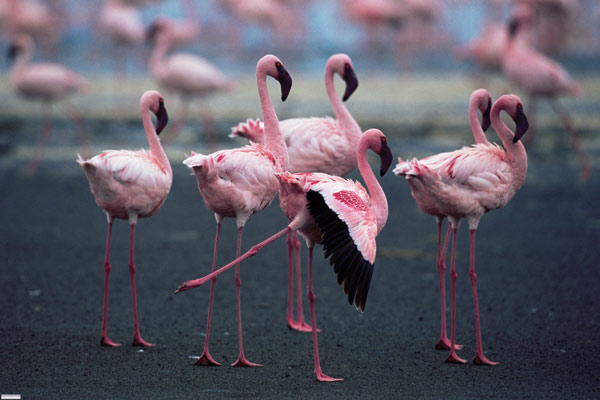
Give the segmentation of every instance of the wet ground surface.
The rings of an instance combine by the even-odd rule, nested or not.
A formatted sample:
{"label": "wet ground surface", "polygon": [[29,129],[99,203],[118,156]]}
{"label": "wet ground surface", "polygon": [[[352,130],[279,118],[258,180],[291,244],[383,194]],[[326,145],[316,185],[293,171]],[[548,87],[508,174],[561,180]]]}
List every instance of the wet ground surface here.
{"label": "wet ground surface", "polygon": [[[102,310],[103,262],[107,219],[94,202],[83,173],[74,161],[79,147],[73,144],[73,123],[58,114],[54,134],[38,173],[32,176],[23,172],[38,136],[41,119],[17,114],[3,116],[0,154],[0,231],[2,259],[0,310],[0,393],[20,393],[23,399],[138,398],[500,398],[594,398],[600,389],[598,325],[600,321],[599,239],[600,235],[600,182],[597,114],[590,112],[596,97],[573,104],[582,138],[594,166],[591,180],[580,182],[578,163],[558,122],[540,112],[540,124],[547,127],[529,149],[529,172],[524,186],[506,207],[483,216],[477,235],[477,266],[484,349],[489,358],[501,363],[493,367],[445,364],[446,353],[433,349],[439,333],[439,294],[435,267],[436,221],[418,211],[406,183],[391,173],[380,179],[389,201],[389,221],[378,239],[378,255],[366,312],[362,315],[349,305],[320,249],[316,249],[315,282],[320,348],[324,373],[346,380],[328,385],[314,381],[311,335],[289,331],[285,323],[287,270],[285,240],[278,241],[241,266],[245,356],[265,367],[251,369],[230,367],[238,353],[233,270],[218,278],[211,334],[212,354],[223,367],[201,367],[193,365],[204,341],[209,286],[174,296],[173,291],[183,281],[202,276],[210,270],[215,223],[213,215],[204,207],[194,179],[180,163],[184,152],[204,149],[201,123],[193,118],[169,149],[174,174],[172,191],[160,212],[137,225],[136,248],[138,298],[142,336],[158,346],[145,349],[131,347],[132,311],[128,269],[128,226],[117,220],[113,231],[111,288],[109,303],[109,337],[124,344],[119,348],[99,347]],[[414,112],[400,100],[401,113],[391,118],[377,118],[377,111],[393,107],[356,100],[375,112],[357,106],[361,127],[379,126],[387,133],[394,156],[420,156],[457,148],[471,141],[465,121],[469,88],[460,103],[444,94],[435,110],[420,107]],[[93,150],[143,147],[145,141],[135,102],[120,120],[100,113],[86,115]],[[463,223],[458,244],[457,339],[465,347],[459,354],[471,360],[475,351],[474,317],[468,270],[468,231]],[[244,232],[244,249],[282,228],[286,222],[275,201],[267,210],[250,219]],[[238,119],[225,105],[215,107],[220,147],[234,146],[225,135]],[[234,257],[235,224],[228,219],[223,228],[219,265]]]}

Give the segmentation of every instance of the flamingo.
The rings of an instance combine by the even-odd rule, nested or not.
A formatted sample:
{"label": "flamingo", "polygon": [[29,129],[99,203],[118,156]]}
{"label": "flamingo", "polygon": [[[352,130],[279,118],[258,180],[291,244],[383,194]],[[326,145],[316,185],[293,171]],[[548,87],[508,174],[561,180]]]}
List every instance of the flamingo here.
{"label": "flamingo", "polygon": [[[173,31],[160,19],[154,21],[147,33],[147,38],[153,42],[153,50],[150,57],[149,67],[154,78],[163,87],[178,94],[182,97],[182,110],[174,135],[178,134],[186,118],[190,98],[197,97],[201,98],[215,93],[232,90],[235,86],[234,82],[209,61],[196,55],[182,52],[168,55],[174,40]],[[205,129],[213,145],[216,140],[214,122],[210,113],[205,112],[203,117]]]}
{"label": "flamingo", "polygon": [[[356,148],[362,133],[360,127],[343,103],[352,95],[358,86],[358,82],[352,61],[347,54],[339,53],[331,56],[326,63],[324,80],[327,94],[336,118],[327,117],[295,118],[280,121],[280,128],[288,150],[289,163],[288,172],[322,172],[330,175],[343,176],[353,171],[357,165]],[[303,319],[300,256],[300,242],[296,233],[291,233],[288,239],[288,293],[287,324],[290,329],[308,332],[312,329]],[[252,141],[262,143],[263,139],[263,130],[258,120],[249,120],[233,128],[231,136],[244,136]],[[297,321],[294,320],[292,307],[293,285],[292,260],[296,259],[297,299]],[[334,84],[334,74],[340,75],[347,85],[341,100],[337,95]]]}
{"label": "flamingo", "polygon": [[[453,234],[450,277],[451,276],[452,319],[450,353],[446,362],[457,363],[467,362],[456,354],[455,335],[455,293],[457,274],[455,268],[456,239],[458,226],[463,217],[467,220],[470,231],[470,266],[469,270],[474,302],[477,346],[476,355],[473,361],[476,364],[494,365],[498,363],[489,360],[483,353],[480,324],[477,288],[477,277],[475,271],[475,243],[476,231],[481,216],[487,212],[500,208],[507,204],[524,183],[527,171],[527,154],[520,139],[527,130],[528,124],[521,101],[516,95],[503,95],[493,105],[490,114],[491,123],[504,145],[504,149],[494,143],[480,143],[452,152],[443,153],[429,157],[427,163],[412,159],[412,168],[405,173],[408,180],[417,180],[442,215],[447,215],[452,226]],[[505,111],[516,123],[515,134],[500,119],[500,111]]]}
{"label": "flamingo", "polygon": [[[172,181],[172,172],[170,164],[158,137],[167,123],[168,117],[163,98],[158,91],[150,90],[141,95],[140,106],[142,120],[151,151],[143,150],[136,151],[124,150],[107,150],[86,161],[78,154],[78,160],[89,182],[92,193],[97,203],[106,213],[108,224],[108,231],[104,264],[105,277],[104,292],[104,306],[101,336],[101,346],[121,346],[107,337],[107,311],[109,276],[111,269],[109,257],[112,226],[115,218],[128,220],[130,227],[130,241],[129,264],[133,302],[134,330],[133,346],[155,346],[142,338],[139,331],[135,280],[134,247],[135,229],[138,219],[152,216],[162,206],[169,192]],[[156,115],[157,119],[156,129],[152,124],[150,111]]]}
{"label": "flamingo", "polygon": [[[538,98],[545,98],[549,100],[550,104],[561,120],[570,137],[572,145],[580,161],[582,167],[580,177],[585,180],[591,175],[591,167],[587,155],[581,146],[579,138],[572,119],[566,109],[558,102],[557,97],[564,94],[574,96],[581,95],[581,88],[561,65],[531,47],[521,36],[522,28],[528,26],[531,21],[531,12],[527,6],[518,7],[509,23],[509,36],[502,61],[503,70],[508,79],[531,98],[532,113],[535,113],[535,105]],[[535,133],[535,129],[531,129],[529,142],[531,143]]]}
{"label": "flamingo", "polygon": [[[420,181],[415,179],[408,179],[407,181],[410,186],[412,195],[416,201],[419,208],[424,212],[435,217],[437,222],[437,230],[438,236],[436,258],[436,262],[440,288],[441,310],[441,329],[440,338],[434,347],[437,349],[446,350],[450,350],[450,341],[447,336],[446,321],[445,288],[445,257],[447,245],[451,228],[449,224],[442,247],[442,231],[443,221],[446,216],[436,206],[430,195]],[[484,89],[478,89],[473,92],[470,98],[469,105],[469,119],[475,143],[484,144],[488,143],[486,138],[484,132],[490,125],[490,112],[492,101],[491,97],[488,91]],[[408,171],[412,170],[413,162],[405,162],[400,159],[393,172],[397,175],[406,177]],[[439,157],[433,156],[420,160],[421,163],[427,165],[431,168],[435,168]],[[482,120],[480,124],[477,114],[478,109],[482,114]],[[462,345],[457,345],[457,349],[461,349]]]}
{"label": "flamingo", "polygon": [[366,153],[369,148],[381,157],[381,172],[382,177],[392,163],[392,155],[383,132],[377,129],[369,129],[361,137],[357,149],[358,168],[366,184],[368,192],[360,183],[335,176],[319,173],[305,173],[293,174],[289,172],[278,173],[280,206],[290,222],[284,229],[258,244],[232,262],[200,279],[188,281],[179,286],[175,293],[189,290],[202,285],[219,274],[254,255],[265,246],[292,231],[298,231],[305,240],[308,248],[308,290],[307,295],[310,309],[314,352],[314,372],[318,381],[338,381],[343,379],[329,377],[323,373],[320,364],[318,348],[315,307],[316,297],[313,290],[312,280],[313,272],[312,267],[313,249],[316,244],[323,244],[326,258],[331,256],[330,263],[333,267],[339,284],[344,284],[344,291],[348,296],[348,302],[364,312],[376,255],[376,237],[386,224],[388,213],[388,204],[384,193],[368,163]]}
{"label": "flamingo", "polygon": [[[27,98],[40,99],[43,104],[44,124],[35,153],[27,168],[28,173],[35,173],[42,158],[45,147],[52,133],[52,103],[58,100],[62,100],[69,113],[78,127],[77,133],[83,148],[88,146],[88,140],[83,127],[83,118],[77,109],[65,101],[70,94],[85,92],[89,87],[88,81],[76,72],[62,65],[53,63],[29,63],[33,56],[34,46],[33,40],[27,35],[21,34],[15,37],[8,51],[9,59],[14,57],[15,61],[10,73],[10,80],[12,85],[18,93]],[[85,152],[89,151],[86,147]]]}
{"label": "flamingo", "polygon": [[[258,61],[256,69],[257,84],[265,126],[265,145],[255,144],[236,149],[218,151],[208,155],[194,154],[183,161],[195,174],[200,192],[207,207],[214,212],[217,224],[213,257],[213,272],[215,267],[221,223],[225,217],[235,218],[238,230],[237,247],[237,257],[240,253],[243,228],[249,217],[267,207],[278,192],[279,185],[275,174],[286,170],[288,163],[287,152],[279,127],[279,123],[269,96],[267,85],[267,75],[280,82],[283,102],[287,98],[292,84],[291,78],[282,63],[276,56],[266,55]],[[238,266],[235,276],[235,282],[238,314],[239,356],[232,366],[262,366],[246,359],[243,349],[241,318],[241,302],[240,293],[241,283]],[[220,365],[209,353],[209,338],[215,280],[211,284],[206,337],[203,352],[195,364],[202,365]]]}

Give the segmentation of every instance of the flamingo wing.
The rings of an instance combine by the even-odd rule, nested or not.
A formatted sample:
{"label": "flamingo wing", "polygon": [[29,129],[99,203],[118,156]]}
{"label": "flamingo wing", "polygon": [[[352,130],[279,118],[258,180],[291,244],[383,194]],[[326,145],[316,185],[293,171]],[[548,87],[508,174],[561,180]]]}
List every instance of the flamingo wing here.
{"label": "flamingo wing", "polygon": [[377,228],[376,219],[370,209],[366,192],[362,186],[348,187],[348,185],[342,186],[338,181],[331,184],[319,184],[313,185],[306,195],[309,211],[322,233],[322,242],[324,246],[326,259],[331,255],[330,263],[337,275],[338,285],[344,283],[344,291],[348,296],[349,303],[354,304],[357,309],[364,311],[373,271],[373,265],[375,260]]}

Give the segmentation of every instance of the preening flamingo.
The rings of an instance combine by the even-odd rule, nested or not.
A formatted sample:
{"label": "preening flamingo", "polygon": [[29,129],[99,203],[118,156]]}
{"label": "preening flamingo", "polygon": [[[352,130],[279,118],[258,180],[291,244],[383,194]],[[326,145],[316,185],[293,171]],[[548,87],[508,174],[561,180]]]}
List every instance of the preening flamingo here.
{"label": "preening flamingo", "polygon": [[[437,222],[437,228],[438,238],[437,243],[436,262],[440,288],[441,310],[441,331],[439,340],[436,344],[435,349],[450,350],[450,341],[447,336],[446,323],[445,286],[445,256],[451,227],[449,224],[442,246],[442,231],[443,221],[447,215],[439,210],[423,184],[417,179],[406,179],[411,189],[411,193],[420,209],[427,214],[434,216]],[[492,103],[491,97],[488,91],[484,89],[478,89],[473,92],[470,98],[469,105],[469,119],[475,143],[488,144],[484,131],[490,126],[490,111]],[[413,168],[413,161],[405,162],[399,158],[399,162],[393,172],[397,175],[406,177],[407,172]],[[438,156],[431,156],[418,161],[424,165],[436,169],[439,161]],[[477,114],[477,109],[482,113],[482,119],[480,124]],[[463,348],[461,345],[456,345],[457,349]]]}
{"label": "preening flamingo", "polygon": [[[357,165],[356,148],[362,133],[360,127],[343,103],[352,95],[358,86],[358,81],[350,57],[342,53],[331,55],[326,64],[324,77],[326,91],[336,119],[329,117],[295,118],[280,121],[280,128],[288,150],[289,161],[288,172],[319,172],[339,176],[343,176],[353,171]],[[304,321],[302,306],[301,271],[300,262],[300,243],[296,233],[291,233],[288,238],[288,294],[287,323],[291,330],[311,331],[311,327]],[[244,136],[252,141],[262,143],[263,139],[263,130],[258,121],[249,120],[245,123],[242,123],[232,129],[232,136]],[[297,298],[297,321],[294,320],[292,303],[293,293],[293,283],[292,260],[296,260]],[[336,73],[346,82],[346,88],[341,100],[338,96],[333,82]]]}
{"label": "preening flamingo", "polygon": [[[19,35],[13,40],[8,53],[10,58],[16,58],[10,74],[10,81],[17,92],[25,97],[42,100],[43,105],[44,121],[41,135],[33,157],[27,169],[31,173],[35,172],[42,158],[45,147],[52,133],[52,102],[59,100],[65,100],[68,96],[78,92],[84,92],[89,86],[87,80],[72,70],[59,64],[51,63],[30,63],[33,56],[34,46],[33,40],[28,35]],[[62,102],[78,127],[77,134],[82,146],[87,147],[88,141],[83,126],[83,119],[78,110],[67,102]],[[86,147],[85,152],[89,151]]]}
{"label": "preening flamingo", "polygon": [[[292,85],[291,78],[279,59],[272,55],[266,55],[258,61],[256,69],[257,86],[265,125],[265,146],[255,143],[238,149],[222,150],[208,155],[194,154],[184,160],[184,164],[193,170],[197,180],[199,190],[207,207],[215,213],[217,225],[213,257],[213,272],[215,268],[221,222],[226,217],[235,218],[238,230],[237,249],[238,258],[241,250],[242,231],[246,222],[250,216],[266,208],[278,192],[279,185],[275,174],[286,170],[288,163],[287,152],[276,115],[267,88],[267,75],[280,82],[283,102],[287,97]],[[247,360],[243,350],[241,317],[241,302],[240,293],[241,283],[238,266],[235,277],[238,314],[239,358],[232,366],[261,366]],[[206,337],[203,353],[195,364],[210,365],[220,365],[209,353],[209,336],[215,280],[211,284]]]}
{"label": "preening flamingo", "polygon": [[[520,100],[516,95],[504,95],[497,100],[492,107],[490,114],[491,123],[504,145],[504,149],[494,143],[480,143],[452,152],[443,153],[429,157],[427,164],[413,159],[411,169],[405,172],[407,180],[418,180],[440,213],[449,217],[453,231],[453,237],[450,276],[451,280],[452,318],[450,353],[447,362],[462,363],[466,362],[456,354],[455,329],[456,324],[455,313],[456,304],[455,293],[457,274],[455,268],[456,235],[459,223],[464,217],[467,221],[470,231],[470,267],[469,271],[474,301],[477,347],[474,363],[493,365],[497,363],[491,361],[484,355],[481,336],[477,287],[477,277],[475,271],[475,238],[479,220],[484,213],[505,206],[524,183],[527,171],[527,156],[524,145],[519,141],[529,126]],[[516,129],[514,134],[500,118],[500,111],[504,111],[516,122]]]}
{"label": "preening flamingo", "polygon": [[[117,346],[121,345],[110,340],[107,335],[107,311],[109,276],[111,269],[109,257],[112,225],[115,218],[128,220],[130,225],[130,242],[129,265],[133,300],[134,334],[132,346],[154,346],[141,338],[138,323],[137,305],[135,279],[134,248],[135,229],[138,219],[152,216],[163,204],[169,192],[172,181],[172,172],[170,164],[158,137],[167,123],[168,117],[163,98],[158,91],[150,90],[143,94],[140,101],[140,108],[143,124],[151,151],[107,150],[86,161],[79,155],[78,162],[83,169],[97,203],[106,212],[108,223],[108,231],[104,264],[105,275],[104,294],[104,307],[101,337],[101,346]],[[156,129],[152,123],[150,111],[156,115],[157,119]]]}
{"label": "preening flamingo", "polygon": [[572,145],[578,156],[582,166],[581,177],[586,180],[591,175],[591,166],[586,153],[582,147],[572,119],[566,109],[560,104],[556,98],[561,95],[577,96],[581,94],[581,88],[561,65],[531,47],[522,35],[523,29],[527,29],[531,22],[532,16],[528,7],[520,7],[514,14],[509,23],[509,36],[502,61],[503,70],[508,79],[521,90],[528,94],[531,99],[531,103],[532,127],[529,140],[531,144],[535,131],[535,107],[537,99],[542,98],[548,99],[552,107],[559,117],[570,136]]}
{"label": "preening flamingo", "polygon": [[[228,77],[216,66],[207,60],[194,54],[181,52],[169,55],[170,50],[173,44],[173,33],[163,20],[156,20],[151,26],[147,33],[148,39],[154,43],[149,63],[149,67],[153,77],[162,87],[179,95],[181,99],[181,113],[169,143],[177,136],[185,121],[189,105],[193,98],[201,99],[211,94],[232,90],[235,86],[235,82]],[[213,147],[216,143],[216,135],[214,123],[206,105],[203,105],[203,122],[206,133]]]}
{"label": "preening flamingo", "polygon": [[202,278],[185,282],[177,289],[177,293],[197,287],[244,260],[255,255],[261,248],[292,231],[297,231],[305,239],[308,249],[308,300],[310,309],[314,352],[314,373],[319,381],[335,381],[340,379],[329,377],[322,372],[319,359],[315,307],[316,298],[312,284],[312,259],[314,246],[320,243],[324,245],[325,257],[331,256],[330,263],[333,267],[339,284],[344,284],[344,291],[348,296],[349,303],[364,312],[372,275],[376,252],[376,237],[386,224],[388,213],[388,207],[385,195],[368,163],[366,153],[369,148],[379,155],[381,159],[380,173],[383,177],[392,162],[392,155],[383,132],[371,128],[362,135],[357,148],[358,168],[366,184],[368,191],[359,183],[339,177],[320,173],[304,173],[294,174],[287,172],[276,174],[280,184],[279,194],[281,207],[290,222],[284,229],[255,246],[232,262]]}

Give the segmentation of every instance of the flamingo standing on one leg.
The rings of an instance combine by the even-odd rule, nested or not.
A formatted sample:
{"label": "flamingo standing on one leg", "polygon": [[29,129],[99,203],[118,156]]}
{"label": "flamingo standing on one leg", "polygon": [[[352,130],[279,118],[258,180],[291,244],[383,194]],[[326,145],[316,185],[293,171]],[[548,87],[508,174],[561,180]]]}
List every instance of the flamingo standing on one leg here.
{"label": "flamingo standing on one leg", "polygon": [[[291,78],[279,59],[272,55],[266,55],[258,61],[256,69],[257,84],[265,126],[265,145],[254,144],[237,149],[223,150],[208,155],[194,154],[184,160],[184,164],[191,168],[196,176],[199,190],[207,207],[214,212],[217,223],[213,261],[213,272],[216,265],[216,259],[221,222],[226,217],[235,218],[238,228],[237,257],[240,253],[243,228],[249,217],[267,207],[278,192],[279,185],[275,174],[285,171],[288,164],[287,151],[279,127],[279,122],[270,99],[267,87],[267,75],[280,81],[283,101],[287,98],[292,84]],[[247,360],[243,351],[241,316],[240,281],[238,268],[235,275],[235,280],[238,314],[239,358],[232,366],[261,366]],[[211,357],[208,347],[215,279],[211,285],[206,337],[203,353],[195,364],[210,365],[221,365]]]}
{"label": "flamingo standing on one leg", "polygon": [[[329,117],[295,118],[280,121],[280,128],[288,150],[289,161],[288,172],[319,172],[339,176],[343,176],[353,171],[357,165],[356,148],[362,133],[360,127],[343,103],[352,95],[358,86],[358,81],[350,57],[342,52],[331,56],[326,63],[324,77],[326,91],[336,119]],[[292,232],[288,237],[288,292],[287,323],[290,329],[309,332],[312,328],[305,323],[303,315],[300,255],[300,242],[296,233]],[[258,121],[249,120],[233,128],[231,136],[244,136],[252,141],[262,143],[263,139],[263,130]],[[293,264],[292,260],[296,260],[297,300],[297,321],[293,316]],[[334,74],[340,75],[347,85],[342,100],[338,97],[334,84]]]}
{"label": "flamingo standing on one leg", "polygon": [[[437,349],[446,350],[450,350],[450,341],[447,336],[446,321],[445,288],[445,256],[451,228],[449,224],[442,246],[442,231],[443,221],[446,216],[438,209],[425,188],[419,180],[413,179],[408,179],[407,181],[411,189],[411,194],[415,199],[419,208],[425,213],[436,217],[438,237],[436,262],[440,288],[441,308],[441,329],[440,338],[434,347]],[[469,105],[469,119],[475,143],[480,143],[485,144],[488,142],[483,131],[489,127],[490,123],[489,115],[492,103],[491,97],[488,91],[484,89],[478,89],[473,92],[470,98]],[[405,162],[400,159],[397,165],[393,171],[396,175],[400,175],[406,177],[406,173],[411,170],[413,166],[413,161]],[[436,156],[420,159],[420,163],[427,165],[431,168],[435,168],[438,161]],[[480,124],[477,114],[478,109],[482,114],[482,120]],[[462,345],[456,345],[457,349],[461,349]]]}
{"label": "flamingo standing on one leg", "polygon": [[[519,33],[529,26],[532,18],[529,8],[525,6],[517,8],[509,24],[509,36],[502,61],[503,70],[508,79],[531,97],[531,107],[534,108],[537,98],[547,98],[554,110],[558,115],[570,136],[571,142],[582,166],[581,175],[582,179],[587,179],[591,174],[591,167],[587,155],[581,146],[578,134],[574,126],[572,119],[567,111],[558,101],[556,97],[563,94],[576,96],[581,94],[581,88],[571,77],[565,69],[556,62],[534,49],[523,39]],[[532,120],[532,130],[529,141],[531,143],[535,133],[535,124]]]}
{"label": "flamingo standing on one leg", "polygon": [[[52,63],[29,63],[33,56],[34,44],[29,36],[23,34],[17,36],[13,41],[9,49],[9,57],[16,58],[10,74],[11,83],[20,94],[29,98],[42,99],[44,111],[44,125],[34,155],[27,168],[28,173],[34,173],[37,169],[42,158],[45,148],[52,132],[52,112],[51,107],[53,102],[60,99],[64,99],[69,95],[87,90],[89,84],[85,79],[74,71],[58,64]],[[72,105],[68,105],[67,110],[78,127],[77,134],[85,153],[89,152],[89,142],[83,126],[83,118],[77,109]]]}
{"label": "flamingo standing on one leg", "polygon": [[308,173],[292,174],[288,172],[277,174],[280,184],[280,206],[290,222],[284,229],[255,246],[232,262],[202,278],[186,282],[179,287],[175,293],[188,290],[199,286],[249,257],[254,256],[261,248],[292,231],[298,231],[305,239],[308,249],[308,300],[310,309],[314,352],[314,372],[318,381],[336,381],[341,379],[329,377],[322,372],[319,359],[315,307],[315,296],[312,285],[312,259],[314,244],[324,244],[325,258],[331,255],[330,264],[334,267],[339,285],[344,283],[344,291],[348,296],[349,303],[364,311],[372,275],[376,252],[376,237],[383,228],[387,220],[388,208],[386,197],[367,161],[366,153],[369,148],[381,157],[381,175],[383,176],[392,162],[392,155],[383,132],[376,129],[370,129],[363,134],[357,148],[358,168],[366,184],[368,191],[359,183],[339,177],[320,173]]}
{"label": "flamingo standing on one leg", "polygon": [[[235,82],[225,75],[214,65],[204,58],[191,54],[182,52],[168,55],[173,43],[173,31],[161,20],[156,20],[148,31],[148,38],[154,42],[153,50],[150,59],[149,66],[154,79],[167,90],[175,92],[181,96],[183,108],[170,142],[177,136],[185,121],[189,104],[191,98],[202,98],[208,95],[220,92],[232,90],[235,86]],[[212,146],[216,146],[217,141],[214,122],[210,113],[204,111],[203,122],[207,136]]]}
{"label": "flamingo standing on one leg", "polygon": [[[101,346],[120,346],[108,338],[106,325],[107,321],[108,286],[111,265],[109,260],[112,225],[115,218],[128,219],[130,226],[130,240],[129,269],[133,296],[134,336],[132,346],[154,346],[142,339],[139,331],[135,280],[134,247],[135,228],[139,218],[151,217],[162,206],[169,192],[172,181],[172,172],[170,164],[158,137],[169,120],[162,96],[157,91],[151,90],[143,94],[140,101],[142,120],[151,151],[143,150],[136,151],[124,150],[107,150],[86,161],[80,155],[77,160],[82,167],[89,182],[91,190],[99,206],[105,211],[108,221],[108,231],[104,264],[105,272],[103,322],[101,336]],[[156,129],[152,124],[150,110],[157,116]]]}
{"label": "flamingo standing on one leg", "polygon": [[[524,145],[519,141],[528,128],[528,124],[520,99],[514,95],[504,95],[497,100],[492,107],[490,115],[491,123],[504,145],[504,149],[495,144],[481,143],[452,152],[438,154],[429,158],[428,165],[417,160],[412,160],[412,169],[406,172],[406,179],[419,181],[439,211],[449,217],[453,231],[451,273],[452,322],[450,352],[447,362],[464,363],[465,361],[456,354],[455,339],[455,290],[457,275],[455,268],[455,256],[457,228],[461,219],[466,217],[470,231],[470,266],[469,273],[471,281],[474,302],[477,344],[476,356],[473,362],[477,364],[496,365],[484,355],[481,336],[477,288],[477,277],[475,271],[475,235],[481,216],[487,212],[505,206],[524,183],[527,171],[527,156]],[[514,134],[500,118],[500,111],[506,111],[516,123],[516,130]]]}

